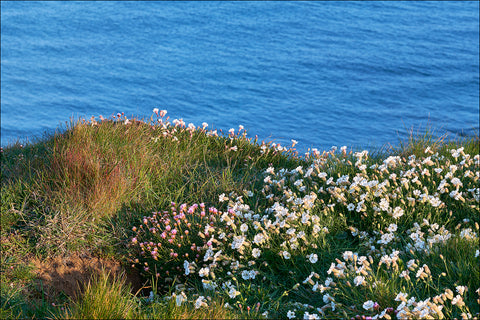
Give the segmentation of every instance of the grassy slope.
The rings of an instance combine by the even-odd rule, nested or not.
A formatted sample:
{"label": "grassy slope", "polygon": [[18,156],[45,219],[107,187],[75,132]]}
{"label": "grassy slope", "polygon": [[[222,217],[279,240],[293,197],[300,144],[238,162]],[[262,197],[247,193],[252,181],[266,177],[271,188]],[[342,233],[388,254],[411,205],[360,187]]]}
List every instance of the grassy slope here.
{"label": "grassy slope", "polygon": [[[142,218],[158,211],[168,210],[173,202],[190,204],[203,202],[206,206],[226,210],[229,204],[219,202],[219,194],[244,195],[247,190],[255,194],[248,200],[251,208],[262,212],[272,204],[265,197],[264,176],[267,167],[294,169],[299,166],[308,167],[311,160],[296,156],[294,150],[279,152],[269,147],[263,149],[257,142],[246,139],[243,131],[233,135],[220,137],[208,136],[205,129],[189,130],[181,126],[164,127],[135,121],[127,125],[120,121],[110,121],[100,123],[79,122],[62,134],[26,146],[14,145],[4,149],[1,155],[1,209],[2,255],[1,268],[2,286],[1,315],[11,317],[104,317],[111,313],[113,317],[208,318],[257,317],[267,309],[271,314],[285,317],[287,309],[282,305],[286,295],[274,288],[276,282],[282,290],[292,292],[296,301],[309,302],[311,291],[302,288],[294,294],[290,289],[300,278],[310,275],[310,266],[298,258],[296,267],[287,263],[264,269],[267,278],[264,286],[255,287],[254,299],[246,299],[252,310],[236,305],[233,311],[223,307],[228,297],[213,294],[208,304],[215,306],[211,311],[186,305],[178,306],[155,295],[154,303],[131,296],[120,278],[112,282],[101,277],[89,286],[80,302],[73,302],[59,294],[45,299],[39,289],[32,285],[34,280],[33,269],[27,264],[35,256],[42,258],[57,255],[63,256],[78,252],[116,259],[129,268],[131,261],[139,254],[138,248],[130,246],[131,238],[137,234],[131,229],[142,224]],[[316,271],[325,274],[332,261],[346,250],[361,251],[359,240],[349,235],[349,227],[355,226],[361,230],[370,230],[377,220],[363,219],[358,223],[352,221],[347,214],[336,217],[325,214],[324,204],[329,202],[328,197],[321,197],[313,212],[325,215],[322,222],[331,232],[315,243],[320,260],[328,261]],[[414,138],[397,150],[389,150],[390,154],[425,156],[424,150],[428,145],[434,150],[451,157],[449,150],[463,146],[465,154],[478,155],[478,138],[447,143],[433,140],[428,136]],[[478,225],[478,202],[467,206],[460,206],[451,221],[424,211],[418,214],[450,226],[466,218]],[[323,154],[319,163],[329,176],[354,175],[358,170],[335,156]],[[459,257],[453,252],[470,245],[452,241],[442,248],[443,256],[454,260]],[[364,297],[354,290],[353,295],[343,297],[344,304],[353,304]],[[390,301],[396,284],[391,284],[382,299]],[[383,154],[370,159],[370,163],[381,162],[387,155]],[[255,312],[256,302],[272,301],[270,305],[263,306]],[[472,312],[472,301],[476,300],[472,286],[468,300]],[[154,282],[162,296],[166,293],[162,283]],[[65,306],[66,311],[51,305],[52,299]],[[471,263],[456,268],[473,272]],[[433,265],[442,263],[436,255],[430,258]],[[115,311],[99,308],[113,304],[117,306]],[[39,308],[28,303],[34,299],[41,302]],[[355,158],[351,155],[345,159],[355,163]],[[272,256],[265,259],[274,263],[276,258]],[[456,278],[445,282],[452,286]],[[477,271],[472,281],[479,281]],[[478,259],[471,261],[478,266]],[[280,245],[281,236],[275,245]],[[290,277],[291,281],[280,281]]]}

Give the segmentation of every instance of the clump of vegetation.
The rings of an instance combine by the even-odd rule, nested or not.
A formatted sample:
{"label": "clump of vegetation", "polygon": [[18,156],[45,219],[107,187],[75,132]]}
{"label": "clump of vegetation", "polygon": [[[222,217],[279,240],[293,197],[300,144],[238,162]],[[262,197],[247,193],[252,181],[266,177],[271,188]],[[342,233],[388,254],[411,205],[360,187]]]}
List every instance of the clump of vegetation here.
{"label": "clump of vegetation", "polygon": [[[313,149],[301,157],[295,149],[296,140],[290,148],[249,138],[242,126],[225,134],[176,119],[170,122],[165,110],[154,109],[154,115],[147,121],[128,119],[120,114],[109,119],[81,120],[55,136],[24,146],[18,144],[2,149],[2,251],[10,253],[2,258],[2,296],[0,311],[7,317],[47,317],[100,318],[107,314],[122,318],[333,318],[378,319],[479,317],[480,282],[478,234],[479,230],[480,172],[479,138],[446,142],[428,135],[412,138],[398,149],[385,150],[371,157],[369,152],[334,148],[323,152]],[[75,252],[122,261],[125,270],[139,270],[144,280],[143,291],[132,292],[124,281],[101,274],[87,285],[78,299],[57,295],[45,297],[35,283],[34,268],[19,268],[35,257],[66,256]]]}

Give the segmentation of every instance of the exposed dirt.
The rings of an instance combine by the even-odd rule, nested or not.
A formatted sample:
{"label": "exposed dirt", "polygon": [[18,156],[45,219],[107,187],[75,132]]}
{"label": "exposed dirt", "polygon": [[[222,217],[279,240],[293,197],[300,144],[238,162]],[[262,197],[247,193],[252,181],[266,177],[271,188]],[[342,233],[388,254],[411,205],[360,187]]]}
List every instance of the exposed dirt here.
{"label": "exposed dirt", "polygon": [[108,272],[113,276],[121,276],[123,272],[126,277],[126,283],[131,285],[132,293],[136,293],[143,285],[141,277],[137,271],[129,268],[126,272],[119,262],[112,259],[102,259],[86,254],[75,254],[68,257],[58,257],[42,261],[37,259],[32,260],[35,267],[35,271],[37,275],[37,286],[46,296],[47,300],[56,300],[59,294],[63,294],[69,297],[76,299],[94,275],[100,274],[104,270]]}

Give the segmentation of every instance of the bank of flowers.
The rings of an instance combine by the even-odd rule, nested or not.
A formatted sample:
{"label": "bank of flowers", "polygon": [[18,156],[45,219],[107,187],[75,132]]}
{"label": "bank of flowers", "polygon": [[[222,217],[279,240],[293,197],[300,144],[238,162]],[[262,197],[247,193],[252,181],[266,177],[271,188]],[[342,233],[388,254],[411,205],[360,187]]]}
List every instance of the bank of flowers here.
{"label": "bank of flowers", "polygon": [[[226,308],[254,310],[265,317],[281,318],[423,319],[459,317],[467,319],[479,315],[480,292],[479,251],[480,155],[465,153],[463,148],[436,150],[434,146],[428,146],[421,155],[394,155],[370,157],[368,151],[352,152],[344,147],[321,153],[314,149],[305,154],[305,165],[294,168],[265,167],[257,185],[240,194],[226,193],[218,194],[218,202],[205,205],[200,198],[197,203],[183,204],[174,203],[144,217],[139,225],[134,227],[130,245],[135,254],[131,259],[132,265],[157,281],[159,290],[169,291],[169,299],[175,299],[177,305],[192,303],[198,308],[206,308],[212,296],[224,298]],[[216,131],[207,131],[207,125],[197,128],[180,120],[169,122],[163,119],[167,111],[154,110],[163,129],[159,138],[176,139],[177,131],[201,131],[214,138],[219,136]],[[247,136],[241,128],[229,131],[226,144],[232,153],[237,151],[236,143]],[[263,143],[261,152],[289,152],[285,147]]]}

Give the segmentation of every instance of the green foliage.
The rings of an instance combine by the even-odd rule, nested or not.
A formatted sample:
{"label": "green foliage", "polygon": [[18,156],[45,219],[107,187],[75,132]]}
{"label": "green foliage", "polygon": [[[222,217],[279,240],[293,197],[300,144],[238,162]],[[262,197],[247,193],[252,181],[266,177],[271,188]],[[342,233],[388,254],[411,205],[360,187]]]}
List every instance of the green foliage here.
{"label": "green foliage", "polygon": [[[477,289],[480,279],[478,268],[478,168],[479,138],[450,141],[430,133],[413,136],[396,148],[384,148],[371,152],[324,151],[310,150],[308,155],[300,157],[295,150],[249,139],[243,130],[219,136],[205,128],[194,128],[160,117],[147,121],[116,119],[72,122],[66,131],[25,146],[18,143],[4,149],[0,157],[1,171],[2,254],[2,284],[1,317],[128,318],[251,318],[319,315],[327,318],[373,316],[383,312],[393,317],[397,306],[408,316],[418,316],[417,310],[428,298],[443,309],[439,317],[460,317],[468,313],[478,316]],[[67,255],[73,252],[87,252],[120,260],[125,266],[138,268],[146,279],[154,278],[151,298],[133,295],[122,279],[111,278],[105,273],[91,281],[78,301],[71,300],[64,311],[43,301],[38,309],[25,302],[21,292],[32,290],[33,271],[21,265],[29,255]],[[408,293],[403,310],[399,293]]]}
{"label": "green foliage", "polygon": [[101,276],[95,277],[88,283],[79,302],[74,300],[61,318],[70,319],[122,319],[131,318],[136,306],[130,296],[129,289],[125,284],[123,278],[111,278],[109,272],[105,271],[99,275]]}

